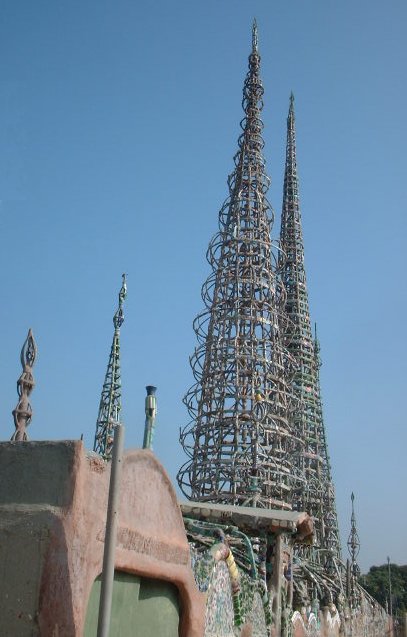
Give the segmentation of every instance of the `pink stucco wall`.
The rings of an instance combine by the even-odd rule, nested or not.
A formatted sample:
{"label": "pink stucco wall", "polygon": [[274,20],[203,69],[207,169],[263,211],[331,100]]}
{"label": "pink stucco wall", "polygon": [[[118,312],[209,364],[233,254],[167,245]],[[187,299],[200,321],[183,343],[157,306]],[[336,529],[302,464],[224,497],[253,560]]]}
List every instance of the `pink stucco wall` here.
{"label": "pink stucco wall", "polygon": [[[93,582],[102,570],[110,465],[94,454],[86,453],[81,441],[67,441],[58,443],[2,443],[0,451],[4,464],[1,470],[10,487],[8,491],[3,484],[0,494],[0,506],[8,512],[7,524],[0,525],[0,543],[5,555],[16,549],[15,542],[24,536],[27,549],[37,558],[27,557],[26,561],[13,556],[9,565],[7,586],[0,583],[0,608],[5,617],[0,616],[0,634],[27,636],[39,634],[43,637],[82,637],[88,601]],[[178,587],[181,604],[181,621],[180,636],[185,637],[202,637],[205,599],[196,587],[190,566],[188,545],[181,514],[174,490],[164,469],[149,450],[132,450],[126,452],[123,460],[115,568],[139,575],[170,581]],[[16,594],[8,596],[7,591],[18,590],[28,579],[31,583],[28,597],[20,603]]]}

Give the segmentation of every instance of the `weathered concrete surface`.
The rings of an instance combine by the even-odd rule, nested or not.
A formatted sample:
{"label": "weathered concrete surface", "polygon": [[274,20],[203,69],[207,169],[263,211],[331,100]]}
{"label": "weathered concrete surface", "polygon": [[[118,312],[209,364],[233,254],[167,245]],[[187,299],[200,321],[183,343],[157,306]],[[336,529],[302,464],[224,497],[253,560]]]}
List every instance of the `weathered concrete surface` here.
{"label": "weathered concrete surface", "polygon": [[[0,443],[0,636],[80,637],[83,633],[87,604],[93,582],[101,572],[102,566],[110,466],[94,454],[86,453],[81,441],[23,442]],[[115,568],[142,576],[153,577],[173,582],[179,590],[181,605],[181,619],[180,636],[185,637],[202,637],[203,630],[205,598],[196,588],[189,561],[189,551],[182,518],[171,483],[163,468],[149,450],[133,450],[124,455],[118,524],[118,539]]]}

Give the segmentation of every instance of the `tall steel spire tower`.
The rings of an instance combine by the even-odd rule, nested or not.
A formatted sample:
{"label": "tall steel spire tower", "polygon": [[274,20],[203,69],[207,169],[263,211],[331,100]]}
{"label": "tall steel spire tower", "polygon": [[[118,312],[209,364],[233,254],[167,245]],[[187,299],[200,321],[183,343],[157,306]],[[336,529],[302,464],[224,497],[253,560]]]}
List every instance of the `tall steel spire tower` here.
{"label": "tall steel spire tower", "polygon": [[101,395],[94,442],[94,450],[106,459],[110,459],[112,454],[113,436],[114,423],[118,421],[121,409],[121,385],[120,362],[120,328],[124,321],[123,306],[127,293],[126,275],[122,274],[122,285],[119,294],[119,300],[118,307],[113,317],[114,333],[109,360]]}
{"label": "tall steel spire tower", "polygon": [[306,482],[294,495],[295,508],[307,511],[314,516],[315,530],[315,547],[314,556],[319,561],[325,562],[328,556],[332,557],[332,549],[335,556],[339,557],[339,541],[333,488],[323,420],[319,378],[320,359],[318,341],[312,337],[304,260],[304,250],[299,195],[299,184],[297,171],[295,117],[294,112],[294,97],[291,93],[287,125],[287,139],[280,244],[281,249],[279,265],[283,284],[286,291],[285,311],[289,318],[285,332],[287,346],[298,365],[293,378],[293,386],[299,398],[294,415],[294,429],[304,442],[303,453],[298,458],[301,469],[305,472]]}
{"label": "tall steel spire tower", "polygon": [[212,271],[201,290],[205,308],[193,323],[199,344],[191,358],[191,364],[196,382],[183,399],[193,420],[181,431],[181,442],[190,459],[179,471],[178,480],[184,494],[194,500],[291,509],[292,489],[301,478],[295,458],[299,443],[290,426],[293,396],[291,391],[292,359],[282,343],[281,329],[283,324],[281,309],[284,304],[283,292],[276,273],[274,251],[270,237],[273,215],[266,196],[270,181],[265,170],[262,131],[263,88],[260,73],[257,27],[254,22],[248,72],[244,83],[242,107],[244,111],[234,169],[228,179],[229,195],[219,212],[219,231],[210,242],[207,255]]}

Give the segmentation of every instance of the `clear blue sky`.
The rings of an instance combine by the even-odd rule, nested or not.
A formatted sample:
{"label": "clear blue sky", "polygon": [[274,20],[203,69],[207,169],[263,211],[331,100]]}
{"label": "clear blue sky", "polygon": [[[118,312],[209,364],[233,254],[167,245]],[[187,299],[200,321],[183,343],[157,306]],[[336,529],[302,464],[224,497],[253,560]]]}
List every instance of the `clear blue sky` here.
{"label": "clear blue sky", "polygon": [[252,18],[258,18],[265,98],[265,152],[272,181],[269,197],[278,216],[273,235],[279,234],[286,118],[290,91],[295,91],[301,196],[312,319],[318,322],[323,357],[322,384],[327,428],[343,541],[349,534],[350,494],[354,489],[363,569],[386,560],[407,564],[406,452],[406,190],[406,4],[404,0],[290,0],[220,0],[193,1],[75,0],[71,2],[2,0],[0,27],[0,216],[1,438],[8,439],[13,430],[11,411],[16,403],[15,383],[20,373],[19,350],[29,327],[33,328],[39,349],[32,402],[35,413],[29,434],[34,439],[85,437],[86,445],[92,446],[98,403],[112,338],[112,318],[123,271],[128,273],[128,292],[122,336],[123,417],[128,447],[142,444],[145,384],[158,385],[159,412],[155,450],[173,478],[184,457],[178,442],[178,430],[189,418],[180,400],[193,380],[187,359],[196,345],[191,322],[201,307],[200,288],[209,271],[204,252],[217,226],[217,212],[227,193],[226,178],[232,167],[241,116],[241,89],[247,66]]}

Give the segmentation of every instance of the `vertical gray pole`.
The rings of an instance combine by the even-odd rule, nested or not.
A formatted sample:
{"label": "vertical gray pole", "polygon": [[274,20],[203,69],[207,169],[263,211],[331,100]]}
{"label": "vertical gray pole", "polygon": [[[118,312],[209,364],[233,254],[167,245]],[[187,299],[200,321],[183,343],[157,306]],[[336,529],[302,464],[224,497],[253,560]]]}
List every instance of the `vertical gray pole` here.
{"label": "vertical gray pole", "polygon": [[349,602],[350,599],[351,589],[351,580],[350,567],[350,563],[349,559],[347,559],[346,564],[346,594]]}
{"label": "vertical gray pole", "polygon": [[294,577],[293,558],[293,548],[291,548],[290,553],[290,565],[291,575],[289,585],[289,589],[288,602],[290,610],[292,610],[293,602],[293,581]]}
{"label": "vertical gray pole", "polygon": [[105,540],[103,563],[102,581],[100,599],[97,637],[108,637],[109,633],[111,613],[114,573],[115,552],[116,544],[118,511],[119,501],[118,497],[119,491],[124,440],[124,428],[121,424],[116,424],[114,431],[113,453],[112,457],[106,525]]}
{"label": "vertical gray pole", "polygon": [[274,572],[275,601],[274,609],[275,615],[275,626],[276,636],[281,636],[281,618],[282,612],[281,599],[282,577],[282,554],[283,546],[282,535],[278,533],[276,540],[275,549]]}
{"label": "vertical gray pole", "polygon": [[388,567],[388,571],[389,593],[389,604],[390,626],[390,633],[392,636],[393,632],[393,619],[392,598],[392,590],[391,573],[390,562],[390,558],[388,555],[387,559]]}

